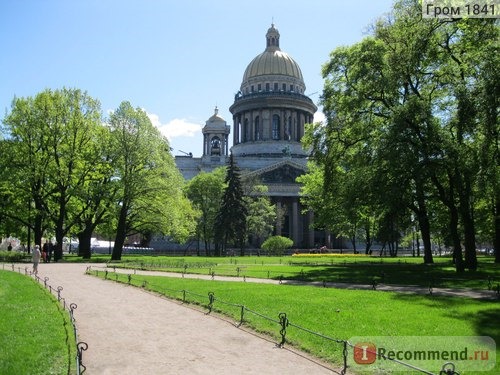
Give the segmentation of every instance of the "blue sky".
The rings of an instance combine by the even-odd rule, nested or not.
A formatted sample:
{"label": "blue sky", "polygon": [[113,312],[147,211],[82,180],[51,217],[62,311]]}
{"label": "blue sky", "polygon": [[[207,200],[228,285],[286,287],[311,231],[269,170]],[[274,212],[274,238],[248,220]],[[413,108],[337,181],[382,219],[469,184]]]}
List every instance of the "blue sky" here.
{"label": "blue sky", "polygon": [[354,44],[368,34],[369,26],[378,18],[391,10],[393,0],[310,0],[306,1],[274,0],[237,1],[233,0],[0,0],[0,100],[1,118],[9,111],[13,97],[33,96],[47,88],[56,89],[64,87],[81,89],[100,101],[104,113],[114,110],[125,100],[147,112],[153,122],[169,139],[175,155],[182,154],[179,150],[200,156],[202,151],[201,129],[217,105],[221,116],[232,126],[232,118],[229,109],[240,86],[245,69],[252,59],[265,50],[265,34],[273,21],[281,36],[279,46],[299,63],[307,86],[306,94],[317,104],[322,90],[321,65],[328,61],[329,53],[338,46]]}

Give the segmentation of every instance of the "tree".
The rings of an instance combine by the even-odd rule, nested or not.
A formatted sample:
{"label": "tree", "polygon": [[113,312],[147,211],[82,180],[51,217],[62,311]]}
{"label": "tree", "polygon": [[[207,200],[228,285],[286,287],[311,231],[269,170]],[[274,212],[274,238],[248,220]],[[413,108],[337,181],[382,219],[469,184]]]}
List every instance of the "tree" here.
{"label": "tree", "polygon": [[224,180],[226,172],[226,168],[218,168],[210,173],[202,172],[189,181],[186,187],[186,192],[187,196],[191,201],[193,205],[200,213],[200,215],[197,226],[197,230],[198,238],[203,240],[206,254],[211,256],[211,246],[214,242],[215,232],[215,221],[221,204],[224,191],[226,186]]}
{"label": "tree", "polygon": [[240,248],[240,255],[244,256],[244,249],[246,241],[246,220],[248,212],[244,199],[244,193],[240,176],[240,169],[235,163],[233,155],[231,154],[229,160],[225,182],[227,186],[224,192],[221,206],[217,214],[215,224],[215,238],[216,242],[215,255],[219,256],[226,252],[228,243],[232,243],[236,245]]}
{"label": "tree", "polygon": [[50,161],[48,170],[51,178],[46,182],[47,198],[47,214],[53,223],[56,240],[56,245],[54,255],[56,261],[62,257],[62,249],[63,239],[77,223],[78,216],[83,214],[82,207],[77,205],[75,198],[81,191],[83,187],[99,167],[102,162],[98,139],[98,131],[102,126],[100,103],[83,92],[77,89],[71,90],[63,89],[52,92],[47,90],[41,96],[44,120],[45,137],[47,141],[43,150],[47,154]]}
{"label": "tree", "polygon": [[173,158],[170,153],[168,142],[151,123],[146,113],[139,108],[134,109],[128,102],[122,102],[116,111],[110,115],[109,123],[113,145],[112,165],[115,169],[114,177],[119,183],[118,200],[115,207],[117,220],[115,242],[112,254],[112,260],[121,260],[122,249],[128,235],[151,232],[156,233],[168,234],[182,243],[193,234],[195,223],[194,219],[195,213],[189,201],[183,193],[183,179],[176,167]]}
{"label": "tree", "polygon": [[34,231],[35,243],[40,244],[42,236],[55,234],[57,243],[55,250],[55,260],[61,259],[63,239],[76,224],[76,220],[82,212],[75,198],[100,161],[96,133],[101,126],[100,103],[79,89],[64,89],[52,91],[48,89],[31,98],[14,98],[11,113],[7,115],[4,121],[8,128],[8,138],[12,147],[9,155],[11,168],[9,181],[16,193],[16,203],[11,206],[11,216]]}
{"label": "tree", "polygon": [[260,243],[269,236],[272,232],[277,219],[277,215],[276,206],[272,204],[267,194],[268,190],[267,186],[263,185],[252,185],[249,192],[245,195],[245,202],[248,212],[246,225],[247,231],[247,237],[252,236],[257,247],[260,247]]}
{"label": "tree", "polygon": [[261,247],[270,254],[279,256],[283,255],[284,250],[292,246],[294,241],[286,237],[280,236],[273,236],[265,240]]}
{"label": "tree", "polygon": [[[330,60],[323,68],[325,83],[322,102],[327,119],[326,125],[314,125],[304,139],[313,149],[313,160],[323,171],[322,194],[316,206],[335,209],[335,219],[340,223],[356,224],[358,215],[350,215],[342,205],[347,201],[352,214],[360,210],[379,218],[379,232],[385,236],[396,231],[405,231],[398,226],[412,221],[404,217],[410,209],[418,221],[424,245],[424,263],[432,262],[431,241],[431,216],[429,209],[437,199],[449,210],[448,226],[454,249],[457,271],[476,268],[475,251],[475,196],[481,195],[477,186],[481,165],[492,176],[497,176],[483,151],[483,164],[478,163],[482,150],[486,149],[489,156],[498,155],[498,142],[497,101],[483,91],[483,84],[493,89],[498,80],[492,68],[498,60],[494,41],[498,39],[498,29],[492,20],[441,20],[421,18],[421,6],[417,0],[403,0],[396,3],[392,14],[374,24],[373,35],[352,46],[339,48],[331,53]],[[359,197],[350,191],[355,187],[349,181],[355,181],[358,186],[370,186]],[[496,146],[480,147],[487,137]],[[465,263],[462,264],[462,236],[465,244]],[[483,43],[471,42],[479,36],[488,42]],[[481,105],[474,99],[480,96],[484,98]],[[337,202],[335,206],[328,204],[320,205],[328,201]],[[310,179],[309,183],[317,183],[317,179]]]}
{"label": "tree", "polygon": [[119,188],[118,182],[113,178],[114,174],[114,170],[112,166],[109,128],[101,126],[97,133],[99,149],[98,154],[100,158],[95,160],[95,166],[89,177],[82,186],[76,197],[78,201],[78,207],[82,207],[77,217],[77,223],[75,232],[78,238],[79,245],[78,252],[84,259],[90,259],[91,255],[91,240],[93,235],[98,231],[100,235],[106,234],[106,238],[111,238],[110,232],[110,228],[115,228],[113,215],[111,215],[111,210],[114,206]]}

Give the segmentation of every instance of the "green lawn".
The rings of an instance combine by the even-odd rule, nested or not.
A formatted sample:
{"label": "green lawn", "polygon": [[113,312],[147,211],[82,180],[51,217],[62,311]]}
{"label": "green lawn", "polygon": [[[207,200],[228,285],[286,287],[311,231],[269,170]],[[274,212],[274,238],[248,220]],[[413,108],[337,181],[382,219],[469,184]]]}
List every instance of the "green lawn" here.
{"label": "green lawn", "polygon": [[34,280],[18,273],[0,270],[0,374],[4,375],[35,374],[62,374],[75,373],[76,366],[75,361],[76,355],[75,340],[69,314],[60,305],[56,298]]}
{"label": "green lawn", "polygon": [[487,289],[489,285],[495,289],[500,282],[500,265],[493,263],[493,257],[478,257],[479,269],[475,272],[456,273],[450,258],[446,257],[436,258],[434,264],[428,265],[422,264],[422,259],[409,257],[392,258],[344,256],[328,257],[324,256],[298,257],[289,256],[285,257],[224,257],[220,258],[206,257],[196,257],[134,256],[124,256],[121,262],[111,262],[110,265],[140,269],[207,274],[248,277],[313,281],[339,282],[353,284],[370,284],[375,280],[379,283],[399,285],[411,285],[441,287]]}
{"label": "green lawn", "polygon": [[[287,342],[295,346],[337,365],[342,363],[342,345],[316,336],[294,327],[298,326],[335,339],[347,340],[355,336],[491,336],[496,342],[500,342],[500,326],[497,321],[500,316],[500,307],[498,301],[483,301],[464,298],[456,298],[401,294],[387,292],[352,290],[343,290],[303,286],[275,285],[235,282],[207,281],[183,278],[172,278],[153,276],[132,275],[132,285],[143,286],[145,280],[147,288],[177,299],[184,299],[183,290],[189,292],[185,294],[187,302],[208,306],[208,293],[213,291],[215,298],[213,309],[227,315],[237,321],[241,318],[241,304],[255,313],[244,310],[244,323],[259,332],[264,332],[272,336],[275,340],[280,341],[278,318],[279,313],[286,313],[291,325],[287,330]],[[128,275],[109,273],[108,279],[128,282]],[[495,374],[500,372],[498,364],[496,369],[488,373]],[[437,373],[440,369],[429,369]],[[98,275],[105,276],[102,270]]]}

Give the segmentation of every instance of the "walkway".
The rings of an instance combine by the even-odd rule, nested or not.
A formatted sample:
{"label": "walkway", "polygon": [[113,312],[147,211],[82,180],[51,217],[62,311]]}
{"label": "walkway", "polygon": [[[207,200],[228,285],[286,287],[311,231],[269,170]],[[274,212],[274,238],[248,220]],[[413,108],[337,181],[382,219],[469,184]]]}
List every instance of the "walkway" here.
{"label": "walkway", "polygon": [[49,263],[39,265],[39,277],[49,277],[48,283],[54,287],[63,286],[61,295],[69,303],[76,303],[75,316],[80,340],[88,343],[88,350],[83,353],[83,362],[87,367],[86,375],[131,374],[222,374],[331,374],[336,372],[302,353],[276,347],[275,343],[242,329],[227,321],[147,292],[142,289],[104,280],[84,274],[88,264]]}

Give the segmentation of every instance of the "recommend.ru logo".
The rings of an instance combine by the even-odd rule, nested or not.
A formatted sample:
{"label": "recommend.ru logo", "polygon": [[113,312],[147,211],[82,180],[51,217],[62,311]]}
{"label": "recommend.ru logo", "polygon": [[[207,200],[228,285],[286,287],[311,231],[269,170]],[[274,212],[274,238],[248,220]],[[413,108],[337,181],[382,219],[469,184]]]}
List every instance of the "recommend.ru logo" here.
{"label": "recommend.ru logo", "polygon": [[354,369],[370,370],[377,371],[381,370],[400,371],[410,368],[439,373],[443,366],[453,366],[457,372],[468,371],[491,371],[496,365],[496,343],[490,336],[402,336],[398,337],[384,336],[368,336],[366,337],[353,337],[349,341],[352,347],[352,360],[349,366]]}

